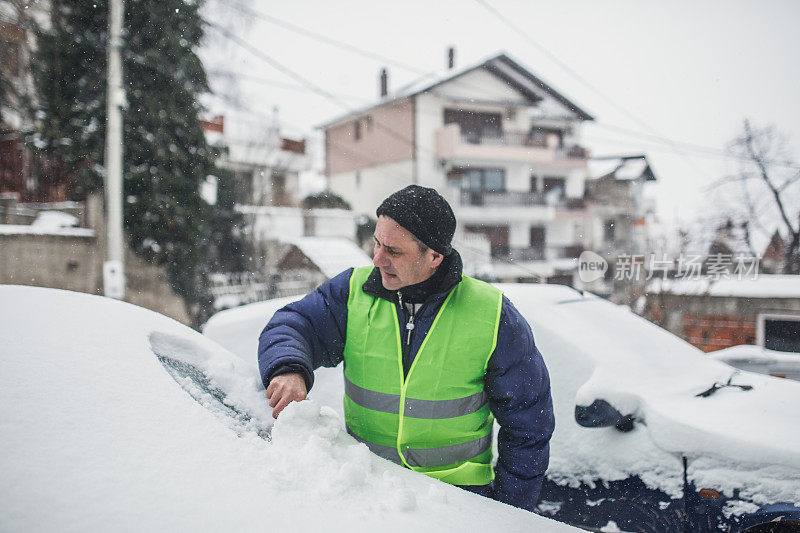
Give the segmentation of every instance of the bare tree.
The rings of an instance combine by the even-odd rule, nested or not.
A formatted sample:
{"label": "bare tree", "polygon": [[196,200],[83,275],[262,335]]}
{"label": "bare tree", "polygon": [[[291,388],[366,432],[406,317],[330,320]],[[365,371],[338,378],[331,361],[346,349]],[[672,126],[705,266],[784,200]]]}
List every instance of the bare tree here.
{"label": "bare tree", "polygon": [[800,274],[800,185],[800,165],[789,157],[786,139],[772,126],[756,128],[745,118],[741,134],[729,143],[729,151],[740,160],[740,167],[737,173],[716,182],[713,187],[724,186],[738,201],[739,207],[731,206],[746,223],[749,244],[751,230],[761,233],[768,239],[777,227],[786,238],[783,272],[789,274]]}

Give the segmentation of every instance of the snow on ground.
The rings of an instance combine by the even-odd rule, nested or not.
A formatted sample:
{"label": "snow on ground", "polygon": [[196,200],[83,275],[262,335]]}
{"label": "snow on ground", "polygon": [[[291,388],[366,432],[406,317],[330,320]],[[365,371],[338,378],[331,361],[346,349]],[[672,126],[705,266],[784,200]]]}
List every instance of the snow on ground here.
{"label": "snow on ground", "polygon": [[215,530],[437,531],[441,530],[566,531],[571,527],[486,499],[401,468],[375,456],[347,435],[336,412],[313,401],[291,404],[275,425],[254,368],[212,341],[173,320],[135,306],[91,295],[30,287],[0,286],[0,435],[0,531]]}
{"label": "snow on ground", "polygon": [[[714,487],[729,496],[741,488],[740,497],[762,502],[800,502],[800,384],[742,371],[734,376],[733,383],[751,385],[752,391],[726,387],[705,398],[695,396],[717,383],[726,383],[736,370],[715,360],[677,337],[622,308],[590,294],[583,295],[563,286],[511,284],[499,286],[531,323],[536,342],[545,359],[550,372],[556,419],[548,476],[558,483],[578,486],[581,482],[592,485],[599,480],[621,480],[637,474],[647,486],[659,489],[676,498],[683,492],[682,454],[688,457],[690,477],[698,487]],[[273,312],[295,298],[258,303],[217,313],[204,327],[204,334],[235,352],[244,362],[256,369],[257,337]],[[574,405],[589,405],[596,399],[605,399],[624,414],[633,414],[637,421],[634,430],[625,434],[613,428],[583,428],[574,421]],[[311,395],[319,402],[341,411],[342,381],[340,369],[318,369]]]}

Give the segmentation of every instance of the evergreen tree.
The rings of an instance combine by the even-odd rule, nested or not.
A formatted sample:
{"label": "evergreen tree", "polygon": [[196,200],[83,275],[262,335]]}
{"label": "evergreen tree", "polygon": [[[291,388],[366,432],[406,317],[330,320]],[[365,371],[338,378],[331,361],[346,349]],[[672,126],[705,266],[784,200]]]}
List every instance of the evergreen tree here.
{"label": "evergreen tree", "polygon": [[[124,224],[130,244],[138,254],[167,266],[172,286],[187,302],[193,315],[209,304],[204,263],[209,243],[211,209],[199,195],[200,181],[213,172],[213,160],[198,119],[198,95],[209,90],[206,75],[195,50],[203,37],[203,22],[199,13],[200,3],[190,0],[126,0],[125,5],[123,40],[123,76],[128,106],[123,112],[124,129],[123,136]],[[40,97],[36,115],[39,120],[39,132],[35,144],[76,173],[75,197],[102,188],[105,131],[108,0],[51,0],[52,31],[41,36],[35,64],[37,89]]]}

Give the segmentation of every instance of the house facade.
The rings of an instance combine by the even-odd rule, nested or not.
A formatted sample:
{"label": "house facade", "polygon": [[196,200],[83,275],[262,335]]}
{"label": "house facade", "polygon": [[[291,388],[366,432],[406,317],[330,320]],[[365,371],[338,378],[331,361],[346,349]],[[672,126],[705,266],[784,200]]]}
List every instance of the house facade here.
{"label": "house facade", "polygon": [[593,158],[590,162],[586,184],[584,208],[574,214],[583,219],[584,237],[584,249],[593,251],[605,259],[610,266],[602,279],[578,285],[597,294],[613,298],[619,302],[630,304],[643,294],[645,282],[644,277],[637,279],[619,279],[618,260],[641,261],[642,271],[648,267],[650,246],[648,229],[653,223],[655,204],[646,193],[647,186],[657,179],[645,155],[611,156]]}
{"label": "house facade", "polygon": [[[251,124],[238,124],[226,125],[225,116],[217,116],[201,122],[208,144],[217,151],[216,165],[219,176],[213,177],[218,181],[207,184],[212,196],[229,195],[228,201],[236,204],[262,206],[296,206],[300,199],[299,173],[310,168],[310,160],[305,139],[291,139],[282,135],[276,119],[271,123],[254,129]],[[233,129],[232,134],[227,129]]]}
{"label": "house facade", "polygon": [[[579,251],[584,246],[585,226],[575,212],[585,212],[584,198],[589,154],[581,145],[581,125],[592,117],[508,56],[503,53],[474,66],[435,77],[426,77],[389,95],[383,79],[381,99],[372,106],[325,123],[326,173],[331,191],[347,200],[356,212],[371,214],[382,199],[403,186],[413,183],[437,189],[452,205],[460,225],[455,241],[464,250],[465,243],[488,242],[488,265],[472,265],[473,270],[482,270],[487,278],[514,281],[531,281],[546,278],[572,279]],[[470,256],[480,258],[480,252]]]}

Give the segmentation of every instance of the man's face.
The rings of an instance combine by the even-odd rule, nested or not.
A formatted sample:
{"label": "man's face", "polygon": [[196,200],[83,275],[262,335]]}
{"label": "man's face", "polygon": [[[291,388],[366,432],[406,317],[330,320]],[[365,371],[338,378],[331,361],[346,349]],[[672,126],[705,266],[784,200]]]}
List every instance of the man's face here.
{"label": "man's face", "polygon": [[430,249],[420,253],[419,247],[411,233],[389,217],[382,215],[378,217],[374,237],[374,251],[373,264],[380,269],[383,287],[389,290],[397,290],[403,287],[419,283],[429,278],[436,270],[444,256]]}

